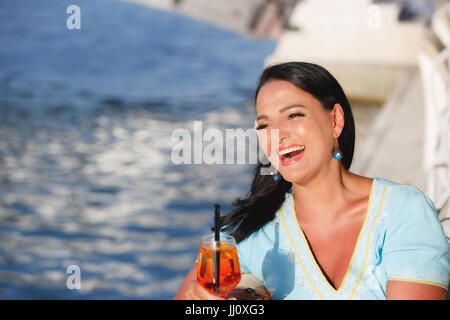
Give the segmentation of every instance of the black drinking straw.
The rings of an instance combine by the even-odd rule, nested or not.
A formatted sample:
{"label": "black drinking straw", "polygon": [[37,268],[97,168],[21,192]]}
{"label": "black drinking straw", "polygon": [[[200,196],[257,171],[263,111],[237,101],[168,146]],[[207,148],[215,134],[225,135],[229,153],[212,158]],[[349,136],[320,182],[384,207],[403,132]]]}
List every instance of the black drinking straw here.
{"label": "black drinking straw", "polygon": [[220,241],[220,206],[219,204],[215,204],[215,241]]}
{"label": "black drinking straw", "polygon": [[213,257],[213,261],[214,267],[213,265],[214,291],[215,293],[219,293],[220,283],[220,250],[219,252],[220,246],[220,206],[219,204],[215,204],[215,223],[214,221],[215,228],[214,226],[215,232],[215,244],[216,250],[214,253]]}

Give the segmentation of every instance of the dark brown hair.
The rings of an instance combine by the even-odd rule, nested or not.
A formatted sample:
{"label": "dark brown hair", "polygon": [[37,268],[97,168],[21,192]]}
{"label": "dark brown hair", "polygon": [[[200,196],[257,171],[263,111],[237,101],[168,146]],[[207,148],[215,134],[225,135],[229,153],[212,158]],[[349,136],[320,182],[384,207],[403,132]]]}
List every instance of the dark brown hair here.
{"label": "dark brown hair", "polygon": [[[319,65],[303,62],[289,62],[268,67],[262,72],[255,94],[255,101],[262,86],[272,80],[285,80],[314,96],[326,110],[332,110],[335,104],[339,103],[343,109],[345,121],[343,129],[338,139],[339,146],[343,155],[342,162],[345,169],[349,170],[353,157],[355,142],[355,128],[353,116],[349,102],[337,80],[325,69]],[[282,179],[277,182],[273,181],[272,176],[261,175],[261,168],[270,167],[270,163],[266,165],[258,163],[255,169],[253,180],[247,198],[236,200],[233,204],[236,208],[230,213],[222,218],[221,225],[225,226],[222,231],[228,232],[235,237],[236,243],[240,242],[262,227],[268,222],[273,220],[277,211],[285,200],[285,193],[289,191],[292,184]]]}

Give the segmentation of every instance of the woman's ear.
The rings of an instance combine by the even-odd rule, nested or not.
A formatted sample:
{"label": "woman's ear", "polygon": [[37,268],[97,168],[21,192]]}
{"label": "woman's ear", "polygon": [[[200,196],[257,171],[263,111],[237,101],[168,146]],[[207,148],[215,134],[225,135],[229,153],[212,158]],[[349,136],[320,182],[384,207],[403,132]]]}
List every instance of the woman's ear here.
{"label": "woman's ear", "polygon": [[345,122],[344,112],[340,104],[336,103],[333,108],[331,112],[332,127],[334,138],[338,138],[340,135],[343,129]]}

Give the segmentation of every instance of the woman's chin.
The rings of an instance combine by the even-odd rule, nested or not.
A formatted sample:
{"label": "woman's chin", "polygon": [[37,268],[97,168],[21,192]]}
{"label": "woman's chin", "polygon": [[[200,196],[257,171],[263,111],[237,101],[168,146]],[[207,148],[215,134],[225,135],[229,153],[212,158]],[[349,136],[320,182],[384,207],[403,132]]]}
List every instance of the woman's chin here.
{"label": "woman's chin", "polygon": [[285,181],[292,183],[296,183],[300,182],[304,180],[304,176],[295,172],[282,172],[282,176]]}
{"label": "woman's chin", "polygon": [[297,164],[297,165],[286,167],[281,167],[281,171],[280,171],[284,180],[287,181],[291,183],[299,184],[303,184],[307,181],[310,176],[310,174],[306,174],[306,172],[310,172],[310,170],[305,170],[305,166]]}

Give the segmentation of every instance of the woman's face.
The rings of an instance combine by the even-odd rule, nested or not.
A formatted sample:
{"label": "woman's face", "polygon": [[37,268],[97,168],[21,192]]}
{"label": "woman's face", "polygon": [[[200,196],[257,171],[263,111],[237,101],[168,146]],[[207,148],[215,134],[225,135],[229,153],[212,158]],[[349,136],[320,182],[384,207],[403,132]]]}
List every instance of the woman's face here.
{"label": "woman's face", "polygon": [[338,145],[337,140],[342,130],[344,123],[343,111],[340,105],[336,104],[332,110],[325,110],[319,101],[310,94],[287,81],[279,80],[272,80],[262,86],[257,96],[256,105],[257,118],[255,125],[258,138],[261,147],[272,164],[281,174],[286,181],[300,183],[305,182],[317,175],[323,169],[328,167],[335,160],[332,156],[333,151]]}

